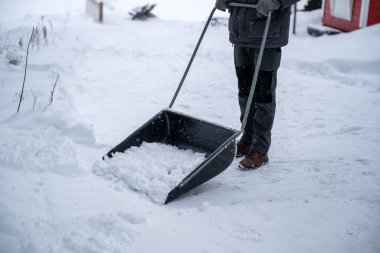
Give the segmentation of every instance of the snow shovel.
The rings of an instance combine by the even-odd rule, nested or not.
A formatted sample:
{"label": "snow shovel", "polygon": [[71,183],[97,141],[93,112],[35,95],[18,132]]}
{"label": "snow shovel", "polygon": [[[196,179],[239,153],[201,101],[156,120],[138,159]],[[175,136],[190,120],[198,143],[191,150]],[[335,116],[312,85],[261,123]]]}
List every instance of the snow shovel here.
{"label": "snow shovel", "polygon": [[[241,130],[230,129],[220,125],[177,112],[171,109],[185,80],[194,59],[216,9],[215,6],[211,12],[190,60],[183,76],[172,100],[168,108],[162,110],[134,132],[118,145],[107,153],[108,158],[117,152],[123,152],[133,146],[140,146],[144,141],[149,143],[156,142],[171,145],[181,149],[187,149],[206,154],[206,159],[199,165],[188,175],[173,189],[169,192],[166,198],[165,204],[216,176],[228,168],[234,159],[236,150],[235,140],[243,131],[247,122],[248,115],[254,92],[260,67],[271,18],[271,12],[268,15],[254,75],[252,85],[242,123]],[[234,3],[230,3],[229,7],[235,7],[256,8],[256,5]]]}

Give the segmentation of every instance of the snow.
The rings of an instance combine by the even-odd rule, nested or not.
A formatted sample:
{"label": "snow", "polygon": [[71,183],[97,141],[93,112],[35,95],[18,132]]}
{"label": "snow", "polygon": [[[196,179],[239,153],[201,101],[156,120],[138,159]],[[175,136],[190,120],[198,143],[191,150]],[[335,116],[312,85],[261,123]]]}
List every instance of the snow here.
{"label": "snow", "polygon": [[[176,22],[170,15],[146,22],[133,22],[127,19],[126,11],[118,7],[123,1],[113,1],[114,10],[108,9],[104,25],[98,25],[82,14],[80,1],[20,1],[0,1],[0,51],[4,44],[17,45],[20,38],[25,42],[20,65],[10,65],[4,49],[0,54],[0,252],[222,252],[353,252],[376,253],[380,251],[380,172],[380,91],[378,66],[380,62],[380,26],[376,25],[356,32],[313,38],[306,34],[306,25],[320,21],[321,11],[298,14],[297,36],[291,36],[289,45],[283,49],[282,62],[278,74],[277,109],[269,164],[255,171],[242,171],[238,169],[239,158],[223,173],[167,205],[152,202],[148,197],[127,187],[124,181],[105,180],[94,173],[101,159],[108,151],[169,104],[196,43],[213,2],[198,1],[173,3],[174,8],[180,4],[192,11],[182,12],[184,18]],[[209,29],[192,68],[173,109],[235,129],[240,128],[236,80],[233,63],[233,52],[226,27],[216,26]],[[33,26],[41,22],[41,14],[48,27],[48,43],[31,46],[28,63],[25,92],[20,113],[16,113],[24,72],[25,46]],[[44,111],[58,74],[60,74],[52,104]]]}
{"label": "snow", "polygon": [[205,154],[194,152],[190,150],[181,150],[171,145],[156,143],[147,143],[143,142],[139,147],[133,147],[127,150],[123,153],[118,152],[113,154],[112,158],[105,157],[105,161],[101,160],[95,164],[93,170],[96,175],[101,176],[116,183],[123,182],[124,185],[137,192],[146,194],[152,201],[163,204],[165,203],[168,193],[172,190],[188,175],[203,162],[205,158]]}
{"label": "snow", "polygon": [[[103,1],[105,7],[104,11],[105,19],[117,13],[122,13],[126,18],[129,11],[138,6],[143,6],[147,4],[157,4],[153,11],[154,14],[160,17],[171,20],[202,21],[209,13],[215,2],[211,1],[197,0],[188,1],[184,0],[171,1],[173,0],[162,0],[150,2],[149,1],[133,0],[124,1],[118,0],[107,0]],[[67,16],[83,13],[85,9],[85,1],[63,0],[57,0],[53,1],[49,0],[34,0],[33,2],[26,0],[19,0],[15,1],[0,1],[0,16],[2,17],[2,21],[9,20],[19,19],[29,15],[53,15],[57,14]],[[218,13],[217,16],[227,17],[227,13]],[[16,11],[6,11],[8,10],[18,10]]]}

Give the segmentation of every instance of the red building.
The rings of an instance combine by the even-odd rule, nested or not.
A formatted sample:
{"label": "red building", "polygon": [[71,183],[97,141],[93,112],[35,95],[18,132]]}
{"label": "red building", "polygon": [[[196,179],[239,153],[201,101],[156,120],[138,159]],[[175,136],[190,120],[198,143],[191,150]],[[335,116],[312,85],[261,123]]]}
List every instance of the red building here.
{"label": "red building", "polygon": [[324,25],[339,29],[345,31],[351,31],[368,26],[375,24],[380,23],[380,0],[324,0],[322,7],[324,13],[323,16],[322,22]]}

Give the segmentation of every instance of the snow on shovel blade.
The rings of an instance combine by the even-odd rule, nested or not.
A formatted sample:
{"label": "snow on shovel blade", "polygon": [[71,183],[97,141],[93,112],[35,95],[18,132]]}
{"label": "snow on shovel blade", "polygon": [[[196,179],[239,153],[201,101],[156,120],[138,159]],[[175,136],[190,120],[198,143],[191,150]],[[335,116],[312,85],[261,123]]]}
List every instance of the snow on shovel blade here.
{"label": "snow on shovel blade", "polygon": [[135,146],[139,147],[144,142],[152,143],[154,142],[166,144],[174,146],[178,148],[206,154],[206,159],[199,165],[188,175],[173,189],[168,194],[165,203],[168,203],[179,196],[207,181],[224,171],[233,161],[235,154],[235,140],[238,135],[238,131],[226,128],[222,126],[202,120],[167,109],[160,112],[134,132],[118,145],[107,153],[107,157],[111,157],[114,153],[118,152],[122,153],[131,147]]}

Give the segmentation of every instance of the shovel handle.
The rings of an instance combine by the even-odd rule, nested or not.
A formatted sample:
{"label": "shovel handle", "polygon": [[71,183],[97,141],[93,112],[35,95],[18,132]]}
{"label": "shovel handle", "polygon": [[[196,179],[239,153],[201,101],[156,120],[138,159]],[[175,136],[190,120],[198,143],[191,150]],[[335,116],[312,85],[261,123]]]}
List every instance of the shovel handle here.
{"label": "shovel handle", "polygon": [[233,2],[231,3],[227,3],[227,6],[232,7],[239,7],[248,8],[252,8],[256,9],[257,7],[257,5],[251,4],[237,3],[233,3]]}
{"label": "shovel handle", "polygon": [[[246,108],[244,114],[241,130],[234,134],[227,140],[216,150],[210,155],[208,159],[203,162],[199,168],[181,182],[177,187],[181,188],[197,174],[208,164],[212,161],[233,141],[243,132],[247,122],[249,111],[251,106],[260,68],[263,56],[266,41],[269,29],[271,18],[272,13],[268,12],[266,23],[261,44],[257,61],[256,65],[253,79],[249,95]],[[196,54],[199,47],[216,8],[214,7],[205,26],[201,36],[196,47],[183,77],[169,108],[171,108],[174,102],[190,68],[193,60]],[[236,3],[229,3],[228,6],[233,7],[253,8],[257,8],[257,5],[244,4]]]}
{"label": "shovel handle", "polygon": [[261,43],[259,52],[254,72],[254,74],[247,103],[244,113],[241,129],[241,132],[243,132],[247,123],[249,113],[253,99],[253,97],[255,90],[257,82],[259,72],[261,65],[262,60],[266,42],[267,37],[271,20],[272,12],[268,12],[267,18],[262,40]]}
{"label": "shovel handle", "polygon": [[[253,78],[247,103],[244,113],[241,128],[241,132],[243,132],[247,123],[248,117],[252,102],[257,82],[259,72],[263,56],[263,54],[265,46],[268,33],[270,24],[272,12],[268,12],[267,18],[262,40],[261,43],[259,53],[257,60]],[[235,7],[252,8],[256,9],[257,5],[238,3],[228,3],[227,5],[230,7]]]}
{"label": "shovel handle", "polygon": [[195,57],[202,41],[205,34],[213,16],[216,10],[216,8],[214,7],[211,12],[209,16],[205,26],[200,37],[196,46],[183,76],[172,100],[169,106],[171,109],[178,95],[179,91],[180,91],[185,80],[192,64]]}
{"label": "shovel handle", "polygon": [[[194,59],[197,53],[201,43],[208,28],[214,14],[217,9],[214,7],[211,11],[208,18],[204,28],[192,55],[186,69],[184,73],[173,97],[168,108],[172,108],[181,89],[189,71],[192,65]],[[253,90],[251,87],[252,95],[248,98],[253,97],[253,93],[256,85],[259,67],[260,68],[263,51],[265,44],[268,31],[271,17],[271,12],[269,12],[267,18],[266,26],[265,29],[262,42],[259,53],[259,55],[256,66],[257,66],[252,84]],[[233,7],[252,8],[256,9],[257,5],[250,4],[236,3],[232,2],[227,4],[229,7]],[[246,113],[244,114],[242,126],[241,130],[244,130],[248,116],[249,110],[245,110]],[[252,102],[252,98],[248,99],[247,108],[249,108]]]}

